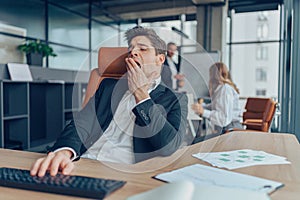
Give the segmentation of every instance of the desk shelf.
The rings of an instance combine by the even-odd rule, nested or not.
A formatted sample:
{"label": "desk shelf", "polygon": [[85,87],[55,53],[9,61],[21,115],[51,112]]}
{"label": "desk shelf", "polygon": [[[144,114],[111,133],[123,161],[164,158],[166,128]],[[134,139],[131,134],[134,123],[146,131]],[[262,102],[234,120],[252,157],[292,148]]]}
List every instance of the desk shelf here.
{"label": "desk shelf", "polygon": [[[40,139],[55,140],[58,136],[62,128],[64,122],[64,118],[62,112],[63,108],[63,104],[62,100],[63,96],[63,84],[51,84],[47,83],[43,84],[37,83],[39,84],[31,83],[30,86],[30,141],[34,141]],[[35,147],[32,144],[31,147]]]}
{"label": "desk shelf", "polygon": [[15,115],[3,117],[3,120],[13,120],[26,118],[30,117],[26,114],[22,115]]}
{"label": "desk shelf", "polygon": [[4,117],[9,116],[20,115],[24,115],[28,114],[28,83],[24,83],[20,82],[16,83],[12,82],[2,82],[1,86],[3,93],[3,104],[5,105],[3,109],[3,113]]}
{"label": "desk shelf", "polygon": [[82,100],[84,96],[87,84],[78,82],[74,83],[70,82],[65,83],[61,82],[23,82],[18,81],[18,82],[3,80],[0,83],[0,100],[1,104],[0,109],[0,148],[19,149],[33,151],[44,152],[46,146],[53,143],[59,135],[67,121],[73,118],[73,113],[80,111]]}
{"label": "desk shelf", "polygon": [[79,112],[81,108],[81,106],[85,93],[87,85],[86,83],[65,83],[64,92],[65,99],[64,114],[65,122],[70,120],[73,119],[73,114]]}
{"label": "desk shelf", "polygon": [[4,127],[4,148],[10,148],[14,147],[16,149],[26,149],[30,146],[29,145],[30,142],[28,137],[29,127],[28,118],[25,118],[21,119],[17,119],[6,121],[5,120]]}

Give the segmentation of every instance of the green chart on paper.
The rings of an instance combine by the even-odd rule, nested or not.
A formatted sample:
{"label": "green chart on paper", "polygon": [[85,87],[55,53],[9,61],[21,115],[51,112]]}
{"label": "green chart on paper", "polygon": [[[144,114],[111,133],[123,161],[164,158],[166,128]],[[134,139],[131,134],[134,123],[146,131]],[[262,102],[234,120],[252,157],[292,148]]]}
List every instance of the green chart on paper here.
{"label": "green chart on paper", "polygon": [[262,151],[246,149],[241,149],[243,150],[238,150],[222,152],[217,152],[199,153],[192,155],[195,157],[205,161],[213,165],[214,166],[221,167],[229,169],[233,169],[250,166],[259,165],[282,164],[287,164],[291,163],[285,159],[287,158],[284,157],[268,153]]}
{"label": "green chart on paper", "polygon": [[259,152],[256,154],[253,154],[253,152],[245,151],[237,151],[233,153],[235,154],[229,153],[221,153],[219,159],[220,161],[227,162],[238,162],[240,163],[249,162],[249,160],[255,161],[258,162],[262,162],[266,157],[266,156],[257,154],[259,153]]}

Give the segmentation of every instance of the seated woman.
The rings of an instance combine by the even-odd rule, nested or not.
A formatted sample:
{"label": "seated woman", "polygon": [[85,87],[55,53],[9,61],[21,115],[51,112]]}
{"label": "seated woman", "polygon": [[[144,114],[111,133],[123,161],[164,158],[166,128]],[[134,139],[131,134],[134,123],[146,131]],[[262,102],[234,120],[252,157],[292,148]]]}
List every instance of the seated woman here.
{"label": "seated woman", "polygon": [[211,99],[211,104],[207,105],[203,105],[199,103],[193,104],[192,108],[196,113],[205,118],[208,118],[214,126],[215,132],[222,134],[235,128],[239,129],[243,129],[243,128],[240,122],[242,117],[240,117],[241,111],[239,107],[239,91],[234,83],[230,80],[230,76],[227,68],[224,63],[218,62],[211,66],[210,70],[209,91]]}

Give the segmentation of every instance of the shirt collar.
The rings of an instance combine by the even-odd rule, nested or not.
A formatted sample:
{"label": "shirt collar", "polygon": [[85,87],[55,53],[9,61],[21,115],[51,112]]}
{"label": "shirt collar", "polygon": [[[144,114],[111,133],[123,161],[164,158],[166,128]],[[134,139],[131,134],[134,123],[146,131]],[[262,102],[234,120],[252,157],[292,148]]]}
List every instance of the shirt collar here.
{"label": "shirt collar", "polygon": [[157,88],[157,87],[161,82],[161,76],[157,77],[159,78],[153,80],[152,86],[148,89],[148,93],[150,94],[150,92],[151,92]]}

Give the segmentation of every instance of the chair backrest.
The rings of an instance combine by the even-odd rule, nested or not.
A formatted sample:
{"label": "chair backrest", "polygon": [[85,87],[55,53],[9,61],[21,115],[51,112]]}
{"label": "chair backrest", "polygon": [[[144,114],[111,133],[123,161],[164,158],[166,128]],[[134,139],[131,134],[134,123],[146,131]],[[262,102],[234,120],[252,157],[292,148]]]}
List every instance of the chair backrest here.
{"label": "chair backrest", "polygon": [[100,76],[104,78],[109,77],[115,78],[119,78],[123,76],[127,71],[126,66],[125,59],[128,55],[128,48],[126,47],[103,47],[99,49],[98,56],[98,68]]}
{"label": "chair backrest", "polygon": [[246,125],[246,129],[257,130],[265,132],[268,132],[273,119],[274,114],[276,109],[276,102],[274,101],[270,98],[248,98],[247,101],[245,108],[246,110],[243,114],[243,124]]}
{"label": "chair backrest", "polygon": [[101,81],[105,78],[114,78],[118,79],[122,77],[126,72],[126,66],[125,59],[128,55],[128,48],[126,47],[102,47],[99,49],[98,56],[98,68],[93,69],[90,74],[89,81],[87,87],[85,96],[82,105],[82,107],[84,107],[92,96],[94,95],[99,86]]}

